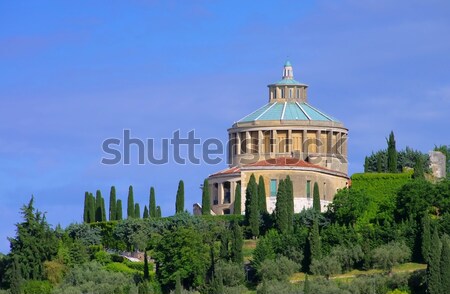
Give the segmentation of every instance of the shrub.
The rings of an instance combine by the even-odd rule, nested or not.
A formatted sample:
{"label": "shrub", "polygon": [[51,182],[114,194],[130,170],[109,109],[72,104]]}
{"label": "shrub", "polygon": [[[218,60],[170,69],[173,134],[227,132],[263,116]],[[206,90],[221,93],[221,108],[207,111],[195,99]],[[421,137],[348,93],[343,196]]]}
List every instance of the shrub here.
{"label": "shrub", "polygon": [[388,273],[391,273],[393,266],[406,261],[410,258],[411,252],[409,248],[403,243],[392,242],[385,245],[380,246],[373,250],[373,254],[372,257],[375,267],[383,269],[388,271]]}
{"label": "shrub", "polygon": [[123,263],[112,262],[108,264],[105,267],[106,270],[115,272],[119,273],[130,274],[135,274],[139,273],[139,271],[135,269],[133,269],[129,267],[125,264]]}
{"label": "shrub", "polygon": [[28,280],[23,283],[21,287],[22,291],[23,294],[50,294],[52,289],[52,286],[49,281]]}
{"label": "shrub", "polygon": [[339,260],[334,256],[327,256],[318,260],[314,259],[310,267],[311,268],[311,272],[316,275],[322,275],[328,280],[331,275],[340,273],[342,269]]}
{"label": "shrub", "polygon": [[284,256],[280,256],[274,260],[267,259],[261,263],[260,268],[258,272],[259,277],[264,281],[272,280],[285,281],[297,270],[299,269],[299,265]]}
{"label": "shrub", "polygon": [[98,262],[103,265],[105,265],[112,262],[111,255],[106,252],[102,250],[94,253],[94,259]]}
{"label": "shrub", "polygon": [[67,271],[67,267],[63,264],[58,261],[45,261],[44,264],[44,274],[48,281],[53,285],[58,284],[62,281],[64,275]]}

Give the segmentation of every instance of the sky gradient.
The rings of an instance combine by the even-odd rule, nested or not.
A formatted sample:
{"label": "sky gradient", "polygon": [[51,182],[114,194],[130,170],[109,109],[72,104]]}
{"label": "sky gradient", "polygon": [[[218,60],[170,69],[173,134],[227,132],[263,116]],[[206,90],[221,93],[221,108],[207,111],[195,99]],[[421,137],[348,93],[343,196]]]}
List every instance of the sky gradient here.
{"label": "sky gradient", "polygon": [[179,165],[172,162],[161,166],[136,164],[107,166],[101,164],[103,140],[113,137],[121,138],[123,129],[130,129],[132,136],[142,138],[170,138],[177,129],[184,138],[191,129],[203,140],[209,138],[227,139],[227,130],[235,121],[267,103],[267,85],[280,79],[284,62],[289,59],[293,65],[296,80],[309,85],[309,103],[342,121],[349,130],[349,173],[362,172],[365,155],[385,147],[385,139],[391,130],[395,132],[398,150],[408,146],[426,153],[436,145],[450,144],[450,2],[442,0],[418,1],[413,0],[283,1],[43,1],[25,2],[1,1],[0,9],[0,253],[9,251],[7,237],[15,234],[14,224],[20,221],[19,208],[34,195],[36,206],[47,213],[47,218],[52,225],[82,221],[84,192],[100,189],[108,203],[110,186],[115,185],[120,199],[126,201],[128,186],[134,185],[136,199],[142,207],[147,204],[150,185],[155,187],[157,201],[166,217],[174,213],[177,184],[180,179],[185,181],[186,207],[191,212],[193,202],[201,202],[200,185],[208,175],[225,167],[225,163],[214,165]]}

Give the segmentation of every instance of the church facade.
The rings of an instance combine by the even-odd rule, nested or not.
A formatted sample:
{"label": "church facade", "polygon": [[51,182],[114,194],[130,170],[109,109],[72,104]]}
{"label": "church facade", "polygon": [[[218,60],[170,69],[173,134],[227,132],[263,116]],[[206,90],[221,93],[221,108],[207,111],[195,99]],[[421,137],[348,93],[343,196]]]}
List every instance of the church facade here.
{"label": "church facade", "polygon": [[286,62],[283,69],[282,79],[275,83],[268,85],[268,103],[234,123],[228,131],[229,140],[228,149],[228,157],[229,167],[209,176],[208,180],[211,198],[211,206],[214,214],[229,214],[233,213],[236,185],[241,184],[242,205],[240,213],[244,213],[245,195],[246,187],[251,174],[255,175],[257,182],[261,175],[265,181],[267,210],[271,212],[275,209],[276,197],[279,181],[285,178],[289,175],[293,183],[294,193],[294,211],[299,212],[305,208],[312,207],[312,196],[314,184],[318,184],[322,206],[324,207],[330,203],[338,189],[346,187],[349,183],[347,157],[347,143],[348,131],[341,122],[323,112],[309,104],[307,92],[308,85],[299,82],[294,79],[293,68],[290,62]]}

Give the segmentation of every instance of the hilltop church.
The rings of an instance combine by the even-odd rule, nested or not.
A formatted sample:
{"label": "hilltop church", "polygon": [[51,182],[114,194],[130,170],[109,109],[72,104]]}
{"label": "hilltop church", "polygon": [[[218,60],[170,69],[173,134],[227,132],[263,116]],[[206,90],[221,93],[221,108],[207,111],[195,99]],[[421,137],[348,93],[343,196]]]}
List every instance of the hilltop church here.
{"label": "hilltop church", "polygon": [[267,208],[270,213],[275,209],[277,189],[279,181],[289,175],[293,183],[294,201],[294,211],[299,212],[305,208],[312,207],[312,194],[314,183],[318,184],[322,207],[327,206],[332,200],[337,190],[346,187],[349,183],[347,157],[347,143],[348,129],[339,121],[311,105],[307,92],[308,86],[295,80],[293,68],[290,62],[286,62],[283,69],[282,79],[275,83],[268,85],[268,102],[261,107],[234,123],[228,131],[229,138],[228,157],[229,167],[213,174],[208,177],[211,200],[211,209],[217,215],[233,213],[236,184],[241,183],[242,206],[240,213],[244,213],[245,196],[246,186],[252,173],[257,179],[262,175],[266,186]]}

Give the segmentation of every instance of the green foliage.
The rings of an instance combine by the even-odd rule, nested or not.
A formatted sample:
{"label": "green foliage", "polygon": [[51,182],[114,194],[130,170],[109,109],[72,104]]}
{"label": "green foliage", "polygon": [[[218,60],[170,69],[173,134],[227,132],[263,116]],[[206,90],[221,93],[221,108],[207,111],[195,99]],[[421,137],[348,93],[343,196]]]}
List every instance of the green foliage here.
{"label": "green foliage", "polygon": [[122,217],[123,211],[122,204],[122,200],[117,200],[116,209],[116,217],[115,219],[119,221],[123,219],[123,215]]}
{"label": "green foliage", "polygon": [[245,279],[245,274],[243,266],[239,264],[231,262],[225,262],[221,261],[216,264],[215,268],[215,272],[214,274],[216,279],[220,278],[222,279],[222,283],[224,287],[233,287],[238,286],[243,284]]}
{"label": "green foliage", "polygon": [[396,173],[397,171],[397,157],[396,144],[393,131],[392,130],[389,136],[389,139],[387,139],[387,145],[388,145],[387,149],[388,167],[388,171],[391,173]]}
{"label": "green foliage", "polygon": [[112,262],[111,255],[106,252],[102,250],[100,250],[94,254],[94,260],[103,265],[105,265]]}
{"label": "green foliage", "polygon": [[157,216],[156,207],[156,202],[154,186],[150,188],[149,206],[149,214],[151,218],[155,218]]}
{"label": "green foliage", "polygon": [[135,207],[134,200],[133,187],[130,185],[129,187],[127,203],[127,219],[134,218],[135,214]]}
{"label": "green foliage", "polygon": [[45,261],[44,264],[44,275],[47,280],[53,285],[60,284],[63,279],[64,275],[67,271],[68,269],[64,264],[59,261]]}
{"label": "green foliage", "polygon": [[179,273],[181,279],[186,288],[197,287],[204,283],[204,277],[209,266],[209,249],[203,240],[202,235],[197,232],[193,227],[188,226],[186,227],[179,227],[169,231],[165,231],[155,248],[153,256],[156,263],[156,275],[158,280],[164,289],[173,289],[176,279],[176,273]]}
{"label": "green foliage", "polygon": [[[128,273],[123,273],[119,270],[110,269],[110,270],[103,269],[102,266],[95,262],[91,262],[78,266],[76,266],[68,272],[61,284],[53,290],[52,294],[69,294],[88,293],[105,294],[118,293],[122,294],[129,293],[137,293],[137,289],[132,274]],[[106,266],[112,268],[116,265],[122,265],[126,267],[124,264],[116,263],[111,263]]]}
{"label": "green foliage", "polygon": [[[427,172],[429,171],[429,156],[417,150],[415,150],[407,146],[405,149],[397,152],[397,172],[402,172],[406,168],[413,169],[420,168]],[[387,150],[383,149],[371,154],[371,155],[366,157],[365,162],[365,168],[364,172],[369,173],[373,172],[384,173],[389,172],[388,167],[388,157]],[[420,159],[421,167],[416,165],[419,157],[422,159]]]}
{"label": "green foliage", "polygon": [[92,223],[95,222],[95,199],[92,193],[89,193],[88,206],[88,223]]}
{"label": "green foliage", "polygon": [[432,235],[432,241],[431,239],[432,244],[427,271],[427,279],[428,293],[433,294],[440,294],[441,292],[442,281],[441,272],[441,242],[438,234],[438,230],[435,228]]}
{"label": "green foliage", "polygon": [[211,213],[211,203],[209,187],[209,183],[207,179],[205,179],[202,188],[202,215],[210,215]]}
{"label": "green foliage", "polygon": [[281,256],[274,259],[276,260],[271,259],[267,259],[262,262],[258,270],[258,275],[262,281],[276,280],[281,281],[287,281],[292,274],[298,270],[299,266],[295,262],[290,260],[287,257]]}
{"label": "green foliage", "polygon": [[233,209],[234,214],[241,215],[241,209],[242,211],[241,204],[241,187],[240,183],[237,183],[235,190],[235,196],[234,207],[234,211]]}
{"label": "green foliage", "polygon": [[324,276],[327,280],[329,279],[331,275],[337,274],[341,273],[342,269],[341,264],[337,257],[335,256],[330,255],[324,257],[320,259],[313,259],[311,264],[310,269],[313,274],[318,275]]}
{"label": "green foliage", "polygon": [[181,180],[180,179],[178,186],[176,197],[176,201],[175,208],[176,213],[180,213],[184,212],[184,182]]}
{"label": "green foliage", "polygon": [[156,216],[157,218],[161,218],[162,216],[161,208],[162,207],[158,206],[156,208]]}
{"label": "green foliage", "polygon": [[411,217],[418,220],[425,214],[427,214],[430,208],[434,201],[433,192],[433,186],[430,182],[423,180],[417,180],[406,184],[399,190],[397,198],[396,209],[395,213],[398,220],[409,219],[407,218]]}
{"label": "green foliage", "polygon": [[139,219],[140,217],[140,207],[139,203],[135,203],[134,214],[134,218]]}
{"label": "green foliage", "polygon": [[11,294],[21,294],[21,288],[23,281],[19,259],[18,255],[14,255],[13,259],[9,273],[9,277],[10,287]]}
{"label": "green foliage", "polygon": [[279,233],[275,232],[277,231],[271,230],[264,236],[259,239],[256,247],[254,251],[253,252],[253,258],[252,263],[257,270],[261,265],[264,260],[269,259],[274,259],[276,255],[275,256],[275,251],[273,247],[272,239],[277,238]]}
{"label": "green foliage", "polygon": [[280,180],[278,187],[276,205],[274,213],[275,217],[275,222],[276,226],[281,233],[287,233],[292,232],[293,228],[293,216],[294,212],[293,203],[293,190],[292,183],[289,177],[284,180]]}
{"label": "green foliage", "polygon": [[450,239],[448,235],[445,235],[442,239],[442,246],[440,262],[440,274],[442,279],[441,282],[441,293],[450,293],[450,243]]}
{"label": "green foliage", "polygon": [[373,250],[372,257],[375,267],[380,268],[385,270],[389,273],[391,272],[393,267],[408,260],[411,256],[411,252],[409,248],[405,244],[401,243],[392,242],[385,245],[380,246]]}
{"label": "green foliage", "polygon": [[413,176],[414,179],[424,179],[424,175],[423,158],[420,156],[416,158],[415,166]]}
{"label": "green foliage", "polygon": [[315,210],[320,213],[321,212],[320,195],[318,184],[317,182],[314,183],[313,194],[313,206],[314,210]]}
{"label": "green foliage", "polygon": [[50,227],[47,222],[44,215],[40,212],[35,210],[33,204],[35,199],[32,197],[28,205],[24,205],[21,210],[23,222],[16,224],[16,236],[13,238],[9,238],[11,251],[10,254],[14,262],[12,264],[17,268],[12,270],[13,274],[19,268],[21,273],[21,278],[28,279],[38,280],[43,278],[44,262],[50,260],[56,255],[58,247],[58,242],[54,232]]}
{"label": "green foliage", "polygon": [[[280,293],[299,294],[303,294],[303,293],[298,285],[285,281],[271,280],[267,281],[264,281],[260,284],[258,285],[256,293],[259,294],[267,294]],[[325,293],[323,292],[310,292],[313,293]]]}
{"label": "green foliage", "polygon": [[431,228],[430,221],[431,223],[430,217],[427,213],[426,215],[422,217],[422,225],[421,244],[421,248],[422,260],[426,262],[427,263],[429,263],[430,259],[431,249],[432,245],[431,240]]}
{"label": "green foliage", "polygon": [[236,263],[241,264],[243,263],[243,233],[241,228],[237,222],[233,222],[232,225],[231,249],[231,260]]}
{"label": "green foliage", "polygon": [[144,276],[143,275],[144,280],[147,280],[147,282],[150,278],[149,270],[150,270],[149,266],[148,261],[147,251],[144,251],[144,266],[143,270]]}
{"label": "green foliage", "polygon": [[116,208],[117,201],[116,200],[116,191],[115,186],[111,186],[109,204],[109,220],[112,221],[116,220],[117,215]]}
{"label": "green foliage", "polygon": [[102,217],[103,213],[102,208],[102,198],[101,191],[99,190],[96,191],[95,206],[95,222],[101,222],[103,221]]}
{"label": "green foliage", "polygon": [[149,218],[149,211],[146,205],[144,207],[143,217],[144,219]]}
{"label": "green foliage", "polygon": [[259,176],[258,183],[258,193],[259,205],[260,213],[262,214],[267,213],[266,194],[264,179],[262,176]]}
{"label": "green foliage", "polygon": [[309,239],[308,239],[310,246],[311,257],[311,261],[315,260],[316,259],[320,259],[322,255],[321,241],[320,238],[319,226],[318,219],[315,219],[312,226],[310,230]]}
{"label": "green foliage", "polygon": [[134,274],[138,274],[141,272],[139,271],[131,268],[126,264],[124,263],[112,262],[105,265],[104,268],[109,271],[120,273],[132,275]]}
{"label": "green foliage", "polygon": [[65,230],[69,237],[75,240],[78,240],[86,246],[97,245],[101,244],[102,239],[101,236],[101,231],[98,226],[98,224],[90,224],[92,225],[84,224],[70,224]]}
{"label": "green foliage", "polygon": [[252,174],[249,181],[247,185],[246,193],[245,210],[245,223],[250,227],[251,235],[254,237],[258,237],[260,232],[259,233],[260,219],[260,214],[258,194],[258,188],[254,174]]}
{"label": "green foliage", "polygon": [[152,227],[147,225],[148,218],[147,220],[141,219],[128,219],[118,223],[115,227],[113,231],[113,238],[118,242],[123,243],[128,251],[144,250],[147,246],[150,236],[153,231]]}
{"label": "green foliage", "polygon": [[84,205],[83,222],[88,223],[90,222],[89,217],[89,192],[85,192]]}
{"label": "green foliage", "polygon": [[23,294],[50,294],[52,289],[52,286],[49,281],[28,280],[23,283],[23,284],[21,288]]}
{"label": "green foliage", "polygon": [[361,246],[358,244],[351,244],[350,242],[346,245],[339,245],[333,248],[330,254],[331,256],[336,258],[340,265],[340,267],[344,272],[349,271],[354,268],[355,268],[357,264],[362,262],[364,258],[364,253]]}

